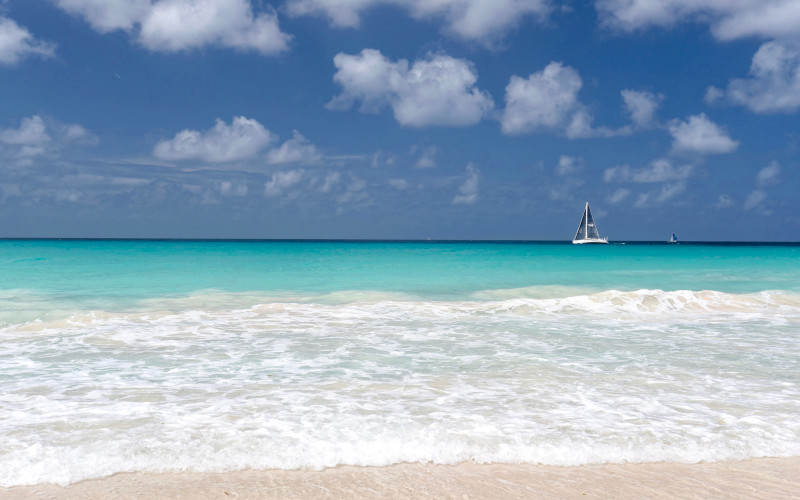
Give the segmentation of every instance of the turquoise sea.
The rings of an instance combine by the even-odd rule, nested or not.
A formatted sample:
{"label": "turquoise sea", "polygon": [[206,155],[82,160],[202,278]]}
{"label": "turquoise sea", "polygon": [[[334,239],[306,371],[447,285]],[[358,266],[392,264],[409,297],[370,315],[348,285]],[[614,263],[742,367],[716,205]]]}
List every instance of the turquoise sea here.
{"label": "turquoise sea", "polygon": [[800,454],[800,244],[621,244],[581,246],[564,243],[472,242],[192,241],[0,240],[0,486],[53,482],[62,484],[127,471],[225,471],[252,468],[320,468],[341,465],[385,465],[403,462],[459,463],[465,461],[570,465],[654,461],[698,462]]}

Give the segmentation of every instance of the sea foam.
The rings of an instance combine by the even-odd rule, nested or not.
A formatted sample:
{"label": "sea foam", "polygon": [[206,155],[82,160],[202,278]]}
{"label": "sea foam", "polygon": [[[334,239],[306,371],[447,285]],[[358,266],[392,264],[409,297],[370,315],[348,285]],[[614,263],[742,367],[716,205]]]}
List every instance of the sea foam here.
{"label": "sea foam", "polygon": [[[316,294],[209,291],[137,301],[115,309],[59,308],[61,315],[38,313],[19,316],[0,327],[0,376],[4,381],[0,425],[0,485],[64,483],[126,471],[223,471],[249,468],[314,469],[339,465],[386,465],[401,462],[457,463],[464,461],[576,465],[593,463],[665,461],[694,462],[800,455],[800,332],[800,296],[794,292],[768,291],[745,294],[680,290],[595,291],[584,288],[533,288],[476,292],[464,300],[431,300],[405,293],[359,291]],[[16,290],[17,303],[38,304]]]}

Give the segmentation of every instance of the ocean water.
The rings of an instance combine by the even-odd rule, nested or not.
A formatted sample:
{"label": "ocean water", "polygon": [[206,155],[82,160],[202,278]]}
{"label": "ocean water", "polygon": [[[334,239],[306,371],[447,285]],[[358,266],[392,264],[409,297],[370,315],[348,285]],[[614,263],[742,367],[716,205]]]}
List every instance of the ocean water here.
{"label": "ocean water", "polygon": [[70,482],[128,471],[226,471],[250,468],[316,469],[344,464],[381,466],[402,462],[458,463],[463,461],[569,465],[656,461],[697,462],[800,455],[800,245],[617,244],[589,247],[558,243],[75,241],[0,241],[0,486]]}

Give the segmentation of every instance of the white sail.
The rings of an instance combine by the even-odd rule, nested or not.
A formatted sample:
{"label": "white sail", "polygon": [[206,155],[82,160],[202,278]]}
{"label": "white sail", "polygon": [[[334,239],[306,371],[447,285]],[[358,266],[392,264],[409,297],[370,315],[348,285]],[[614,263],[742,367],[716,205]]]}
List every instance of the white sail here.
{"label": "white sail", "polygon": [[596,243],[604,244],[608,243],[607,238],[601,238],[598,230],[591,213],[588,202],[587,202],[577,231],[573,240],[573,244]]}

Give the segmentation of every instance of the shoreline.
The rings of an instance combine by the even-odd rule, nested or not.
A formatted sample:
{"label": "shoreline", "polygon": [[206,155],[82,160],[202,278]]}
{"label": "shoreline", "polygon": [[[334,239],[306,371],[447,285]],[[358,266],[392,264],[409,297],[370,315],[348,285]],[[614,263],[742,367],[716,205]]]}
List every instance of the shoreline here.
{"label": "shoreline", "polygon": [[800,457],[754,459],[740,462],[607,464],[567,467],[525,464],[474,464],[440,465],[405,463],[382,467],[343,466],[316,471],[298,470],[249,470],[220,473],[154,473],[124,472],[103,478],[86,480],[63,486],[48,484],[0,488],[0,499],[17,499],[51,497],[67,499],[150,497],[171,498],[452,498],[488,499],[505,496],[512,498],[651,498],[719,498],[732,499],[800,497]]}

